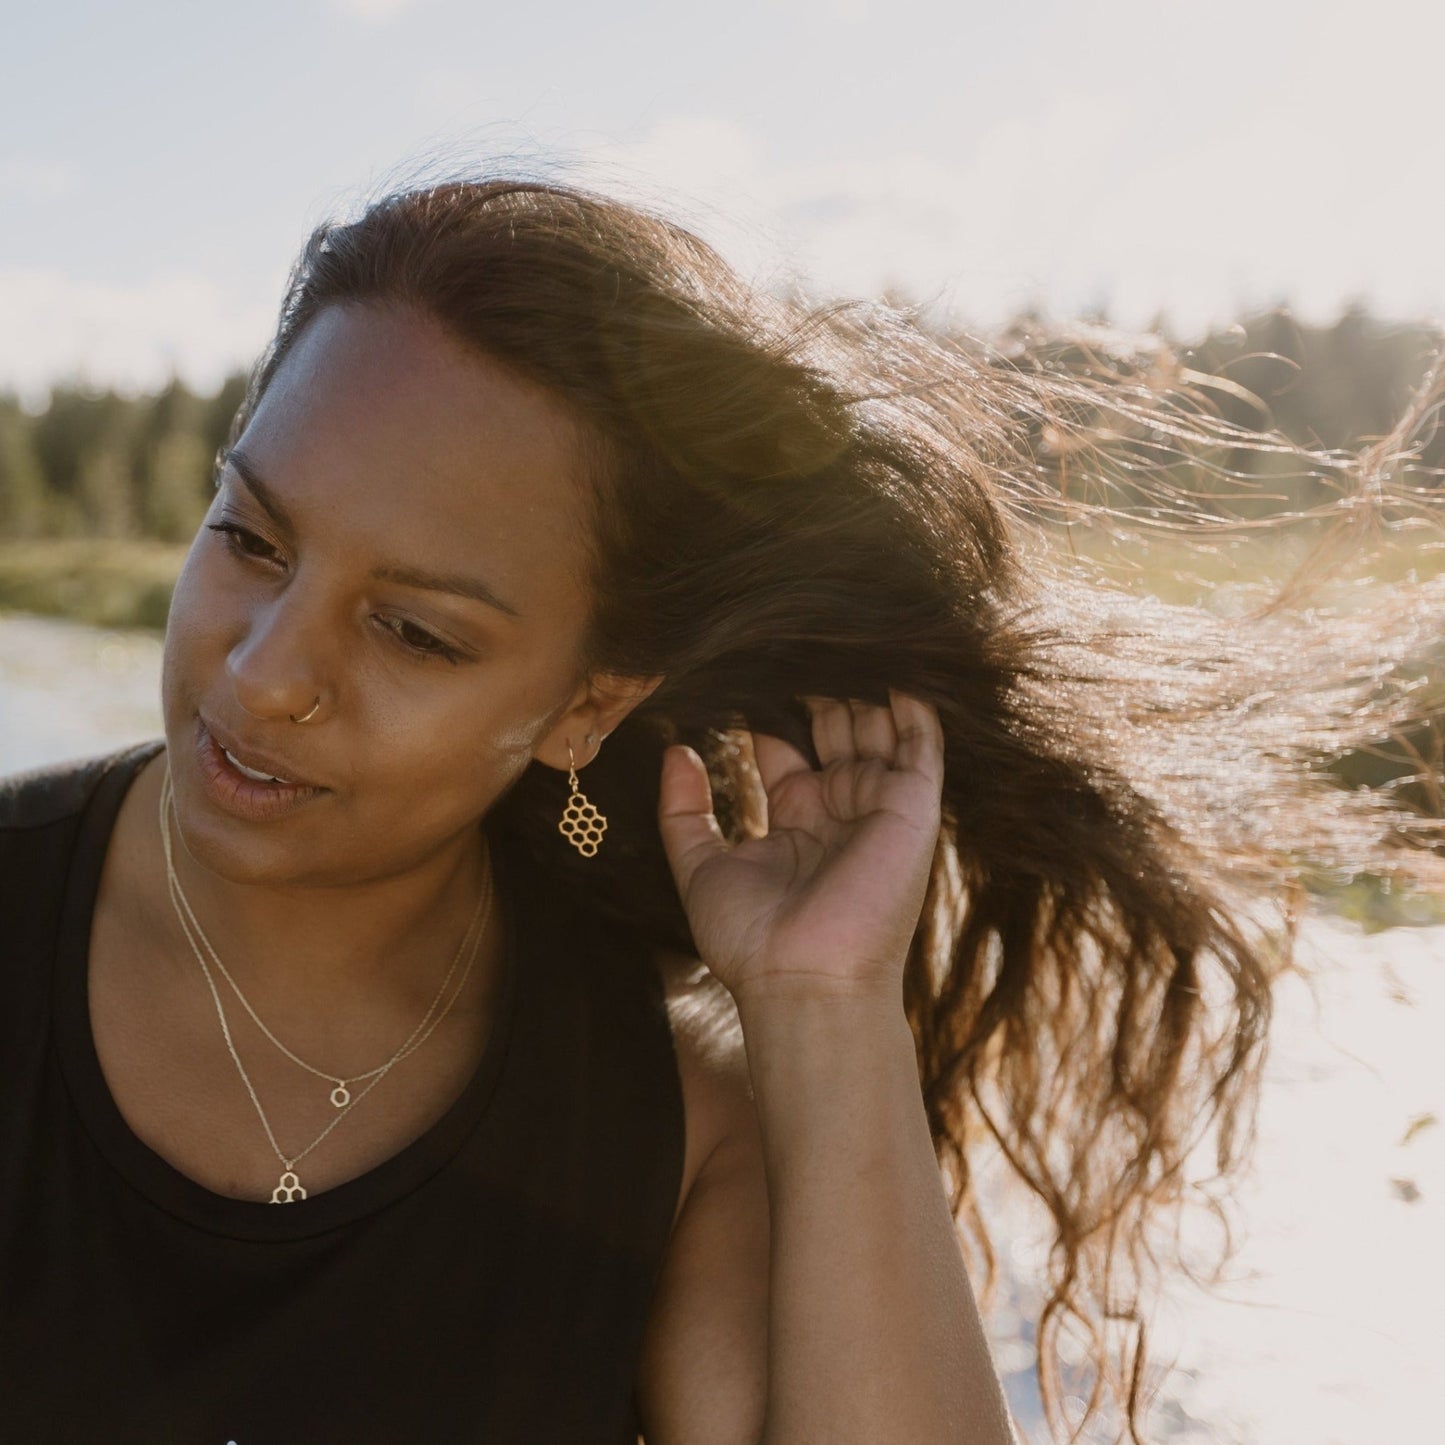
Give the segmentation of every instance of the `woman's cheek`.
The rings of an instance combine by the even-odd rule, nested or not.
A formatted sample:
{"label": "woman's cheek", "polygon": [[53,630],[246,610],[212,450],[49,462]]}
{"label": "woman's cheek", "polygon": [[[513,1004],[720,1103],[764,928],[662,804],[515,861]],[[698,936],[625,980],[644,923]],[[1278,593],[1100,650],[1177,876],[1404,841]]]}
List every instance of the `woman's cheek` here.
{"label": "woman's cheek", "polygon": [[164,636],[162,682],[163,697],[168,699],[177,692],[197,696],[205,692],[209,653],[223,659],[229,635],[237,634],[240,602],[223,576],[218,575],[213,559],[206,557],[204,534],[187,556],[173,590]]}

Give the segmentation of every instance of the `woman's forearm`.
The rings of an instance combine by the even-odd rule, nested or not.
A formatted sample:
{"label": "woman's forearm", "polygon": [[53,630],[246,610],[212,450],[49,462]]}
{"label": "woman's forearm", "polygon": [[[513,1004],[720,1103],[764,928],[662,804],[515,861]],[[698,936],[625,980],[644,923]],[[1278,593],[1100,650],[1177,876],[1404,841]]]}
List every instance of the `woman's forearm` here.
{"label": "woman's forearm", "polygon": [[899,998],[865,994],[842,997],[795,992],[738,1001],[762,1132],[772,1226],[768,1391],[763,1445],[872,1445],[895,1441],[926,1445],[1009,1445],[1014,1437],[948,1207],[920,1091],[912,1036]]}

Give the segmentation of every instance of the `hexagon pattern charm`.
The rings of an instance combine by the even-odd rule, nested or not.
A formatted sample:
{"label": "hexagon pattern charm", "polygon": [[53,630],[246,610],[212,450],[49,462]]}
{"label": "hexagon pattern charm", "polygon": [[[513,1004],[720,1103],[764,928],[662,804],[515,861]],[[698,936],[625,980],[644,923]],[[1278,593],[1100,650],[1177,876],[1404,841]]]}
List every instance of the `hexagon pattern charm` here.
{"label": "hexagon pattern charm", "polygon": [[280,1180],[271,1197],[269,1203],[288,1203],[307,1199],[307,1191],[301,1186],[298,1176],[290,1169],[281,1174]]}
{"label": "hexagon pattern charm", "polygon": [[[607,826],[607,820],[579,790],[575,767],[569,766],[570,795],[558,829],[584,857],[595,857]],[[569,763],[571,759],[571,751],[569,746]]]}

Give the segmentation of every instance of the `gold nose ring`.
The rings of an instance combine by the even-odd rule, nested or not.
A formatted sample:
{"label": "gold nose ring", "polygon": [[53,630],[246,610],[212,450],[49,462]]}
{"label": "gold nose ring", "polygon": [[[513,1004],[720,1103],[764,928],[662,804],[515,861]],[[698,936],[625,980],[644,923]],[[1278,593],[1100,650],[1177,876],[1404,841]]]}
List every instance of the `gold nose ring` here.
{"label": "gold nose ring", "polygon": [[290,715],[292,723],[305,723],[312,717],[319,708],[320,704],[320,697],[318,696],[315,702],[310,710],[302,716]]}

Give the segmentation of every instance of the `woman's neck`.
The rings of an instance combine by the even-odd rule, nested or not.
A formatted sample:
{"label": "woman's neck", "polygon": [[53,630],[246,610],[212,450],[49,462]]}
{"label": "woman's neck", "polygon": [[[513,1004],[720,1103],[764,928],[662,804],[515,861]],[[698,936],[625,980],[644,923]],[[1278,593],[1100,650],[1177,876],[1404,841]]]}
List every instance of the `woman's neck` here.
{"label": "woman's neck", "polygon": [[[377,1031],[391,1034],[395,1018],[419,1017],[432,1001],[474,918],[482,926],[473,972],[485,980],[493,975],[501,950],[500,905],[495,897],[477,913],[489,869],[480,828],[411,870],[345,887],[288,886],[235,883],[208,870],[187,851],[173,811],[170,815],[172,865],[184,898],[209,943],[262,1018],[323,1021],[326,1034],[355,1038]],[[166,757],[162,752],[141,770],[124,800],[112,844],[127,861],[127,882],[138,907],[137,922],[178,971],[194,973],[199,967],[169,894],[158,810]],[[490,992],[484,982],[465,994],[475,998]]]}

